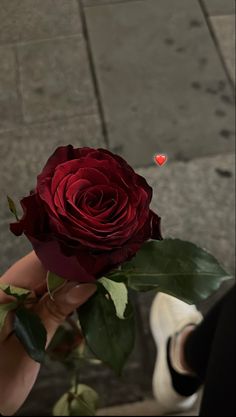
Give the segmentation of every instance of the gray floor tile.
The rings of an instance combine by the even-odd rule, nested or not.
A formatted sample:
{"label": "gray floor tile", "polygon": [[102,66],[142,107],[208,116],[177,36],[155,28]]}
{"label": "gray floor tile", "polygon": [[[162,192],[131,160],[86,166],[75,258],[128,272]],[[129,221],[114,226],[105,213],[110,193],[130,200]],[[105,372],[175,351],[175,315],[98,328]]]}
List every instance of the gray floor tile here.
{"label": "gray floor tile", "polygon": [[20,213],[19,199],[28,194],[30,190],[34,188],[36,181],[36,177],[39,173],[49,157],[58,146],[65,145],[70,143],[77,147],[83,146],[104,147],[104,144],[101,133],[100,124],[96,116],[90,116],[77,118],[54,124],[45,124],[18,129],[17,131],[4,132],[0,134],[1,166],[0,185],[0,227],[1,231],[0,236],[1,255],[0,274],[14,261],[24,254],[29,249],[27,244],[21,244],[21,238],[14,237],[8,230],[9,223],[14,220],[9,211],[6,199],[7,194],[11,196],[17,204]]}
{"label": "gray floor tile", "polygon": [[0,130],[8,129],[16,125],[22,121],[22,115],[21,102],[18,93],[17,76],[17,72],[16,57],[15,50],[11,47],[0,47]]}
{"label": "gray floor tile", "polygon": [[16,42],[20,42],[38,39],[43,39],[58,36],[66,36],[76,34],[81,32],[81,25],[78,10],[78,5],[76,0],[42,0],[0,0],[0,44]]}
{"label": "gray floor tile", "polygon": [[85,8],[92,49],[105,115],[111,149],[123,155],[132,164],[144,166],[150,164],[154,153],[159,152],[166,152],[171,159],[184,160],[207,155],[229,152],[232,148],[234,141],[234,110],[233,101],[226,77],[199,5],[195,0],[180,0],[176,2],[169,0],[147,0],[135,2],[129,2],[98,7]]}
{"label": "gray floor tile", "polygon": [[220,15],[233,14],[235,13],[235,1],[233,0],[203,0],[206,8],[210,16]]}
{"label": "gray floor tile", "polygon": [[62,118],[74,115],[95,113],[96,107],[93,88],[84,41],[81,36],[74,37],[58,40],[52,40],[44,42],[33,43],[22,46],[18,49],[19,53],[20,71],[23,102],[23,110],[25,121],[29,122]]}
{"label": "gray floor tile", "polygon": [[32,250],[32,247],[26,237],[22,236],[21,238],[18,238],[11,233],[9,229],[9,225],[13,220],[12,216],[9,216],[4,219],[5,220],[0,222],[0,229],[1,239],[0,237],[1,245],[1,257],[0,272],[1,274],[5,271],[10,267],[12,263],[19,259]]}
{"label": "gray floor tile", "polygon": [[211,18],[211,23],[215,32],[219,45],[230,75],[235,84],[235,16],[231,15],[227,16],[216,16]]}

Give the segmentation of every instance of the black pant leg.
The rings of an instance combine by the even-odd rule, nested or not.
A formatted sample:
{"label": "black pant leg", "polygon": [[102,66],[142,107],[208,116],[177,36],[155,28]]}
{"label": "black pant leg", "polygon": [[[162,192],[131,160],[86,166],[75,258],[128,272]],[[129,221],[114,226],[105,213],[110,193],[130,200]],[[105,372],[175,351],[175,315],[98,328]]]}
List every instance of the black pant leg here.
{"label": "black pant leg", "polygon": [[186,343],[185,352],[186,360],[188,364],[194,371],[204,384],[204,392],[201,406],[200,415],[207,416],[215,415],[220,416],[226,415],[227,416],[236,415],[235,396],[236,398],[235,383],[235,331],[236,327],[235,312],[236,299],[235,294],[235,288],[232,288],[209,312],[201,323],[197,328],[189,337]]}

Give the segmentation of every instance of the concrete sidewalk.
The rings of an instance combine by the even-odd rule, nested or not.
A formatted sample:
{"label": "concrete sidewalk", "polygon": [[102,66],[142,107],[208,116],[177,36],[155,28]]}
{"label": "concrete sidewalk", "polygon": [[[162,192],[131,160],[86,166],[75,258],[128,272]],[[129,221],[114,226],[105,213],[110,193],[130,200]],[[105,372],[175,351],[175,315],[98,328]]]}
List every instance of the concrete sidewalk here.
{"label": "concrete sidewalk", "polygon": [[[11,220],[5,198],[7,193],[17,200],[34,187],[36,176],[52,151],[59,145],[71,143],[75,146],[105,147],[121,155],[144,176],[153,187],[153,207],[162,217],[164,236],[175,236],[196,242],[216,255],[229,271],[234,271],[234,141],[235,137],[234,108],[235,61],[234,54],[234,0],[83,0],[0,0],[0,150],[1,154],[0,201],[1,272],[31,248],[24,238],[17,239],[9,233],[8,225]],[[141,402],[151,397],[151,378],[155,355],[155,348],[149,330],[148,317],[153,294],[144,294],[136,297],[138,324],[138,335],[135,350],[126,368],[124,377],[119,381],[108,369],[98,370],[92,367],[82,375],[83,381],[92,385],[99,391],[105,407],[127,403],[140,404],[131,408],[133,415],[139,415]],[[52,405],[69,384],[69,377],[60,365],[51,364],[44,368],[32,393],[22,409],[20,415],[49,415]],[[168,163],[159,169],[153,162],[153,155],[160,152],[168,154]],[[215,297],[201,307],[207,310]]]}

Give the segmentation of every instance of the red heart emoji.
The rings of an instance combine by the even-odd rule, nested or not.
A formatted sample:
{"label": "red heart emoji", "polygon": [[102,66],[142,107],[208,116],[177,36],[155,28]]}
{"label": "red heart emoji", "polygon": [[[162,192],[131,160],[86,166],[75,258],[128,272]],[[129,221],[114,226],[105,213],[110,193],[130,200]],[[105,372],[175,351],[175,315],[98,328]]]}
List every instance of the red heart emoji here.
{"label": "red heart emoji", "polygon": [[159,154],[155,155],[154,159],[156,163],[160,166],[164,165],[165,164],[167,160],[167,156],[163,154]]}

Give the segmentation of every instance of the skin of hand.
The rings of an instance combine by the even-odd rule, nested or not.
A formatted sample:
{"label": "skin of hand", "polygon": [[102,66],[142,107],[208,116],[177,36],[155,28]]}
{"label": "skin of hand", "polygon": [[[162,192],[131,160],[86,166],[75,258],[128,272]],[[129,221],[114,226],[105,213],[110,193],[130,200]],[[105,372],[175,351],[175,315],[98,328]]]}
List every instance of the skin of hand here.
{"label": "skin of hand", "polygon": [[[41,296],[38,303],[34,304],[31,308],[41,319],[47,331],[47,346],[48,346],[59,325],[66,319],[66,317],[83,304],[96,292],[96,284],[84,284],[78,285],[78,283],[68,282],[55,292],[53,301],[47,292],[46,279],[46,271],[37,257],[35,252],[31,252],[9,268],[0,279],[0,283],[9,284],[28,289],[30,289],[33,293]],[[12,326],[14,313],[10,312],[7,317],[6,321],[0,335],[0,413],[7,416],[14,414],[24,402],[31,390],[35,382],[40,369],[40,364],[31,359],[20,342],[12,331]],[[0,290],[0,304],[12,301],[12,297],[10,297]]]}

